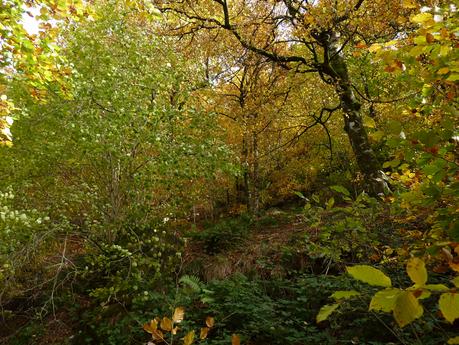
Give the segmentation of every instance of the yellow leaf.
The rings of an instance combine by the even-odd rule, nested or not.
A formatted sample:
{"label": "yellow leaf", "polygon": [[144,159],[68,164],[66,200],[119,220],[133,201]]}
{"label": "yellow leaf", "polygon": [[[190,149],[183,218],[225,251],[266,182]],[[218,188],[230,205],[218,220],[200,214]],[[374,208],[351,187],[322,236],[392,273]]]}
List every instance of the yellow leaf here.
{"label": "yellow leaf", "polygon": [[404,291],[398,295],[395,306],[393,311],[394,317],[400,327],[403,327],[412,322],[423,315],[423,308],[412,292]]}
{"label": "yellow leaf", "polygon": [[425,13],[421,13],[416,15],[411,18],[411,21],[415,23],[421,24],[433,19],[433,17],[431,13],[427,13],[427,12]]}
{"label": "yellow leaf", "polygon": [[422,286],[426,284],[428,276],[424,261],[420,259],[415,257],[416,258],[410,258],[408,261],[406,269],[409,276],[412,281],[419,286]]}
{"label": "yellow leaf", "polygon": [[379,291],[372,297],[369,308],[370,312],[372,310],[390,312],[394,309],[397,299],[402,290],[393,288],[395,289],[387,289]]}
{"label": "yellow leaf", "polygon": [[143,325],[143,329],[147,332],[151,334],[157,329],[158,322],[155,320],[151,320],[150,323],[146,323]]}
{"label": "yellow leaf", "polygon": [[444,46],[443,44],[440,48],[439,56],[443,57],[448,55],[450,51],[452,51],[450,47],[448,46]]}
{"label": "yellow leaf", "polygon": [[49,13],[47,8],[43,6],[40,8],[40,15],[45,16],[47,16]]}
{"label": "yellow leaf", "polygon": [[459,276],[455,278],[452,280],[452,282],[457,288],[459,288]]}
{"label": "yellow leaf", "polygon": [[370,285],[375,286],[387,287],[391,287],[391,279],[379,270],[367,265],[357,265],[346,268],[348,273],[355,279],[362,281]]}
{"label": "yellow leaf", "polygon": [[403,0],[402,4],[403,8],[410,9],[416,9],[417,7],[416,2],[413,0]]}
{"label": "yellow leaf", "polygon": [[375,43],[370,46],[368,50],[372,53],[374,53],[378,52],[382,48],[380,44]]}
{"label": "yellow leaf", "polygon": [[370,128],[376,128],[376,123],[374,119],[370,117],[365,117],[364,120],[364,126]]}
{"label": "yellow leaf", "polygon": [[234,345],[240,345],[240,338],[237,334],[233,334],[231,340],[231,344]]}
{"label": "yellow leaf", "polygon": [[202,340],[206,338],[207,338],[208,333],[209,329],[208,327],[203,327],[205,328],[201,328],[200,333],[200,339]]}
{"label": "yellow leaf", "polygon": [[394,46],[398,43],[398,40],[390,40],[392,41],[385,42],[384,45],[385,47],[389,47]]}
{"label": "yellow leaf", "polygon": [[[454,271],[459,272],[459,263],[458,263],[454,261],[450,261],[449,264],[449,265]],[[457,80],[459,80],[459,74],[455,74],[457,75]],[[446,79],[449,80],[449,79],[450,78]]]}
{"label": "yellow leaf", "polygon": [[174,313],[172,317],[172,321],[175,323],[180,323],[184,318],[184,312],[185,312],[183,307],[177,307],[176,309],[175,307]]}
{"label": "yellow leaf", "polygon": [[451,345],[459,344],[459,336],[452,338],[449,339],[447,343]]}
{"label": "yellow leaf", "polygon": [[165,330],[166,331],[171,331],[172,329],[172,320],[166,317],[163,317],[160,324],[161,329]]}
{"label": "yellow leaf", "polygon": [[215,322],[214,318],[209,316],[206,319],[206,323],[207,327],[212,328],[214,326]]}
{"label": "yellow leaf", "polygon": [[459,318],[459,294],[457,293],[444,293],[440,296],[439,303],[439,308],[443,315],[445,319],[451,323],[453,323],[455,319]]}
{"label": "yellow leaf", "polygon": [[440,68],[437,72],[437,74],[441,75],[445,75],[446,74],[450,72],[448,71],[450,71],[448,67],[442,67],[444,68]]}
{"label": "yellow leaf", "polygon": [[184,338],[184,344],[182,345],[191,345],[193,343],[194,339],[195,333],[194,331],[190,331]]}
{"label": "yellow leaf", "polygon": [[338,308],[340,304],[338,303],[337,303],[330,305],[323,305],[316,317],[316,322],[319,323],[325,320]]}

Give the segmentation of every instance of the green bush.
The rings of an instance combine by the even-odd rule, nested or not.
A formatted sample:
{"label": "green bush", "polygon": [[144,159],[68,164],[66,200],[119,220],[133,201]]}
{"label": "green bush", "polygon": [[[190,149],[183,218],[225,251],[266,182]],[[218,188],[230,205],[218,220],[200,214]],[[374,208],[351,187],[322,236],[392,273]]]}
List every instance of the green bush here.
{"label": "green bush", "polygon": [[231,333],[240,335],[243,343],[279,345],[293,345],[323,343],[328,344],[339,344],[343,341],[351,341],[355,336],[367,340],[383,340],[381,344],[393,340],[381,326],[378,320],[366,314],[365,303],[350,305],[341,310],[349,316],[339,324],[332,321],[326,328],[315,325],[315,315],[322,305],[327,302],[329,294],[337,289],[350,289],[355,282],[349,279],[330,276],[308,275],[300,275],[290,280],[284,279],[270,280],[250,279],[242,275],[235,275],[227,279],[208,283],[188,284],[180,292],[176,302],[186,307],[188,320],[201,320],[207,316],[215,317],[215,325],[205,344],[219,345],[230,344]]}
{"label": "green bush", "polygon": [[338,207],[333,196],[325,202],[325,207],[322,207],[319,199],[313,196],[313,201],[306,204],[304,211],[305,223],[316,231],[306,232],[303,244],[308,255],[313,258],[326,258],[336,263],[344,260],[353,262],[365,259],[372,255],[374,246],[379,244],[379,238],[381,235],[381,231],[374,228],[378,224],[377,217],[383,213],[384,209],[375,199],[370,197],[364,193],[360,194],[355,200],[350,200],[349,193],[344,187],[339,186],[335,186],[336,190],[339,191],[339,198],[344,199]]}
{"label": "green bush", "polygon": [[187,236],[202,243],[204,250],[209,254],[216,254],[225,250],[233,248],[238,245],[248,237],[251,227],[253,223],[250,217],[246,215],[244,215],[237,218],[231,218],[223,220],[217,223],[206,226],[203,230],[194,230],[187,233]]}

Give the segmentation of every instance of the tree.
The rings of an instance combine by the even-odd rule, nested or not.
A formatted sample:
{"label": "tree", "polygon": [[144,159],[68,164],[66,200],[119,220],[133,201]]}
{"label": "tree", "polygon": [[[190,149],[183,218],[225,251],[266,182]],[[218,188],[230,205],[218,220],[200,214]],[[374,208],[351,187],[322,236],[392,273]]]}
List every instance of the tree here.
{"label": "tree", "polygon": [[[62,287],[72,275],[60,275],[63,266],[49,260],[60,245],[66,246],[68,235],[84,247],[86,261],[92,255],[98,259],[113,250],[113,255],[131,253],[128,260],[138,260],[137,272],[120,270],[103,275],[95,269],[103,293],[132,289],[129,279],[155,281],[179,255],[165,253],[177,249],[181,241],[168,223],[168,219],[187,217],[196,199],[216,199],[213,182],[218,175],[225,175],[232,165],[227,163],[230,152],[221,138],[216,116],[206,114],[192,103],[192,89],[201,82],[195,63],[182,58],[171,49],[170,40],[158,37],[148,29],[155,16],[127,5],[121,0],[99,2],[94,8],[97,20],[83,20],[68,26],[60,32],[63,58],[73,66],[71,97],[50,93],[45,102],[38,102],[29,92],[27,80],[9,80],[9,95],[21,112],[21,119],[13,124],[14,146],[0,148],[2,159],[0,163],[0,190],[8,192],[0,194],[0,304],[3,308],[11,299],[32,288],[39,290],[33,295],[39,298],[52,283]],[[118,261],[109,255],[109,262]]]}
{"label": "tree", "polygon": [[318,73],[323,82],[332,86],[339,101],[344,123],[344,127],[361,171],[365,176],[372,194],[382,194],[388,191],[385,175],[370,143],[363,122],[361,102],[355,94],[352,77],[349,73],[346,47],[361,42],[368,44],[382,38],[393,38],[405,28],[408,14],[419,5],[408,2],[402,4],[398,1],[384,2],[371,2],[359,0],[353,4],[328,0],[316,2],[293,0],[254,2],[218,0],[191,2],[156,0],[155,3],[161,11],[169,15],[171,22],[176,25],[175,34],[191,34],[201,29],[227,32],[245,48],[297,73]]}
{"label": "tree", "polygon": [[[72,71],[70,66],[66,64],[59,52],[59,48],[57,44],[59,29],[57,23],[61,23],[88,17],[89,13],[81,0],[66,0],[62,1],[48,0],[34,0],[30,1],[16,0],[7,0],[0,3],[0,17],[1,21],[0,34],[0,134],[0,143],[11,145],[12,139],[9,128],[12,123],[11,111],[15,109],[14,103],[7,96],[7,84],[11,79],[22,80],[30,93],[38,101],[43,101],[48,93],[59,93],[67,97],[70,95],[69,91],[68,78]],[[29,33],[24,26],[24,21],[27,17],[40,24],[38,33]]]}
{"label": "tree", "polygon": [[[147,212],[148,217],[164,217],[173,211],[182,216],[187,213],[199,186],[230,166],[222,161],[230,153],[219,137],[219,127],[214,116],[204,116],[202,111],[193,105],[191,93],[196,84],[201,83],[193,61],[186,62],[171,50],[170,40],[159,38],[148,28],[155,17],[141,9],[126,6],[123,1],[112,1],[94,6],[97,14],[108,11],[110,15],[101,16],[94,21],[85,20],[70,26],[60,35],[66,46],[61,52],[74,69],[70,99],[57,93],[48,97],[47,103],[37,103],[19,81],[10,83],[11,95],[20,108],[28,110],[12,128],[16,144],[5,152],[5,158],[0,167],[6,177],[2,182],[5,186],[12,183],[16,188],[28,193],[30,203],[42,204],[38,208],[50,207],[55,214],[64,213],[78,226],[82,226],[87,214],[103,223],[112,224],[111,229],[118,229],[125,220],[140,209],[154,210],[158,212]],[[103,234],[110,242],[115,237],[109,231]]]}

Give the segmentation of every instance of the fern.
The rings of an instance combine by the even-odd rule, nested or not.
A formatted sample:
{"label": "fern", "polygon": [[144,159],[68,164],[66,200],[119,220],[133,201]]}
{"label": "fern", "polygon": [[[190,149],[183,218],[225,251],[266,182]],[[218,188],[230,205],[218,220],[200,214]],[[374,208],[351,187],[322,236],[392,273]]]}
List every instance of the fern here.
{"label": "fern", "polygon": [[200,293],[202,290],[203,284],[202,282],[197,276],[193,275],[185,275],[180,278],[179,282],[181,283],[196,293]]}

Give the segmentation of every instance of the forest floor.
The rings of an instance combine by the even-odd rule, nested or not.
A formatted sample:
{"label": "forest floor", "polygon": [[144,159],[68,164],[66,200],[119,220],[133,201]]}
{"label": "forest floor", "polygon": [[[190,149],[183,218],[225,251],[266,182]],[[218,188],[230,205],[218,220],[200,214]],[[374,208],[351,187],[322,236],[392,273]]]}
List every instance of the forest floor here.
{"label": "forest floor", "polygon": [[[361,300],[343,307],[333,322],[326,321],[316,325],[316,315],[323,305],[330,303],[330,296],[334,291],[363,288],[342,274],[347,264],[377,262],[383,258],[388,264],[384,268],[401,285],[406,284],[406,275],[392,258],[398,253],[395,247],[404,248],[403,237],[407,231],[409,238],[422,233],[423,223],[416,219],[401,225],[389,220],[384,212],[379,213],[377,222],[363,226],[355,212],[339,206],[334,210],[321,209],[322,217],[319,222],[314,220],[316,210],[309,214],[299,205],[282,208],[274,208],[264,211],[260,217],[231,217],[180,226],[179,234],[188,239],[177,278],[185,276],[195,277],[205,289],[211,292],[214,301],[206,304],[199,293],[191,298],[186,317],[196,323],[204,315],[214,315],[224,320],[212,341],[206,344],[230,344],[229,338],[233,332],[241,332],[245,344],[255,345],[342,344],[441,344],[446,335],[439,335],[438,329],[447,335],[452,329],[429,319],[414,331],[397,330],[391,315],[382,315],[375,318],[368,314],[368,301]],[[71,286],[66,301],[73,300],[79,307],[60,303],[54,312],[49,312],[42,318],[27,314],[28,307],[20,304],[11,319],[0,327],[0,345],[50,345],[81,344],[82,329],[87,344],[113,344],[112,340],[88,333],[88,326],[108,330],[106,334],[121,332],[125,338],[119,344],[147,344],[138,339],[146,339],[140,321],[150,312],[148,304],[139,311],[131,305],[114,305],[114,314],[100,315],[90,293],[75,292]],[[80,255],[84,255],[82,243],[76,238],[69,238],[66,255],[74,261]],[[351,236],[349,229],[360,227],[366,232]],[[82,283],[92,287],[89,282],[78,280],[73,283],[77,291]],[[419,343],[413,340],[424,334],[427,341]],[[132,340],[126,333],[125,322],[134,335]],[[53,260],[58,261],[63,248],[59,247]],[[324,232],[336,231],[324,240]],[[331,259],[336,251],[343,259]],[[319,255],[313,254],[315,245],[319,246]],[[83,314],[90,319],[81,320]],[[342,234],[339,229],[347,226]],[[331,249],[328,254],[321,251]]]}

